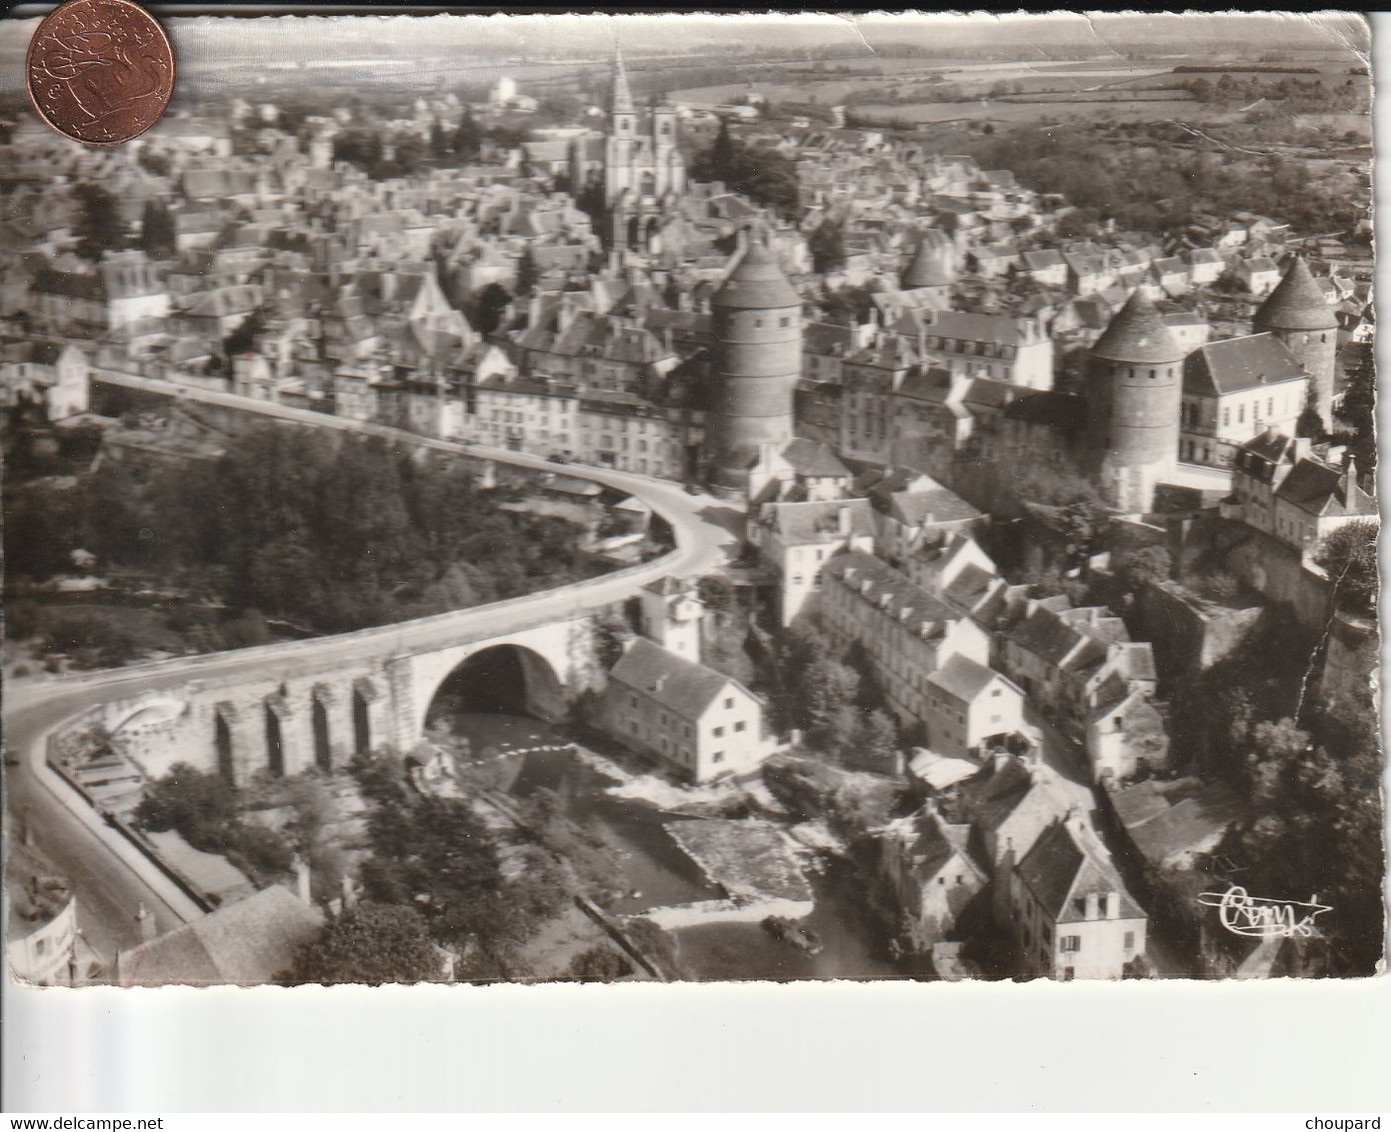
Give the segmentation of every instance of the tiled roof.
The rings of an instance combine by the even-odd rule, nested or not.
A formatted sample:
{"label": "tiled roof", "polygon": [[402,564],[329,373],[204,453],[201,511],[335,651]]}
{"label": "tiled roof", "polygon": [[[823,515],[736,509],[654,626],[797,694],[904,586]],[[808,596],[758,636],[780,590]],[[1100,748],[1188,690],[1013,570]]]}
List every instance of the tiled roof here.
{"label": "tiled roof", "polygon": [[1113,361],[1140,363],[1163,363],[1181,360],[1186,353],[1170,332],[1162,316],[1142,289],[1137,289],[1113,319],[1091,350],[1092,356]]}
{"label": "tiled roof", "polygon": [[782,448],[781,455],[798,475],[812,477],[845,477],[850,475],[849,470],[827,444],[804,438],[795,438]]}
{"label": "tiled roof", "polygon": [[626,650],[610,673],[612,681],[649,696],[681,719],[691,721],[697,720],[723,692],[728,685],[737,683],[721,673],[695,662],[680,657],[644,638],[636,638]]}
{"label": "tiled roof", "polygon": [[1076,832],[1065,822],[1057,822],[1042,834],[1017,866],[1018,875],[1050,917],[1059,925],[1084,920],[1086,896],[1096,894],[1103,902],[1109,894],[1117,894],[1120,903],[1118,919],[1140,919],[1146,916],[1130,896],[1112,865],[1090,846],[1085,848],[1078,842],[1085,836]]}
{"label": "tiled roof", "polygon": [[1235,394],[1267,385],[1276,385],[1284,381],[1298,381],[1306,377],[1305,371],[1286,345],[1272,334],[1250,334],[1243,338],[1227,338],[1220,342],[1210,342],[1193,351],[1184,364],[1184,392],[1191,394]]}
{"label": "tiled roof", "polygon": [[992,669],[960,654],[953,654],[946,662],[928,677],[928,682],[940,688],[960,700],[969,703],[973,702],[997,679],[1006,679]]}
{"label": "tiled roof", "polygon": [[786,543],[815,543],[829,541],[841,537],[839,533],[840,513],[845,510],[850,513],[851,536],[872,537],[874,530],[870,501],[863,499],[838,500],[772,504],[773,523],[781,539]]}
{"label": "tiled roof", "polygon": [[1295,256],[1280,282],[1257,311],[1253,321],[1256,328],[1280,330],[1334,330],[1337,326],[1337,320],[1324,292],[1312,275],[1303,257]]}
{"label": "tiled roof", "polygon": [[823,569],[823,575],[837,579],[861,593],[862,598],[880,608],[890,617],[926,631],[942,622],[954,622],[963,618],[960,614],[875,556],[866,552],[853,551],[834,557]]}
{"label": "tiled roof", "polygon": [[771,250],[755,239],[749,245],[746,251],[711,299],[712,305],[745,310],[791,308],[800,308],[802,301],[800,296],[788,281]]}
{"label": "tiled roof", "polygon": [[253,985],[269,983],[292,964],[298,947],[312,939],[322,927],[322,913],[298,899],[284,887],[275,885],[213,912],[120,956],[119,979],[122,985],[211,985],[224,984]]}

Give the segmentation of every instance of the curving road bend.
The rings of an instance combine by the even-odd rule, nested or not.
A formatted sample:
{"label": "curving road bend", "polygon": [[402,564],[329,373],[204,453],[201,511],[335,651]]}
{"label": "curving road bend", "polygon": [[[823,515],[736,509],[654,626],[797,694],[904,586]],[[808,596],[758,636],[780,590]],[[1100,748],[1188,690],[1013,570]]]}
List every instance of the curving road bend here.
{"label": "curving road bend", "polygon": [[743,515],[736,507],[707,495],[689,495],[681,486],[645,476],[578,465],[561,465],[525,454],[433,439],[375,424],[345,420],[310,411],[101,370],[98,379],[193,401],[252,411],[280,420],[382,436],[394,441],[585,479],[634,496],[671,524],[676,549],[655,560],[588,581],[452,613],[347,634],[148,663],[97,672],[27,679],[7,687],[3,709],[6,784],[14,832],[27,826],[35,844],[73,883],[79,903],[79,925],[87,940],[104,958],[141,942],[135,915],[139,904],[152,911],[161,933],[197,916],[197,909],[94,813],[44,763],[45,737],[65,720],[104,700],[178,688],[192,681],[232,680],[272,662],[282,667],[300,662],[317,667],[354,657],[366,643],[396,651],[426,651],[462,641],[490,637],[524,625],[560,619],[626,600],[641,586],[666,575],[697,576],[720,567],[740,541]]}

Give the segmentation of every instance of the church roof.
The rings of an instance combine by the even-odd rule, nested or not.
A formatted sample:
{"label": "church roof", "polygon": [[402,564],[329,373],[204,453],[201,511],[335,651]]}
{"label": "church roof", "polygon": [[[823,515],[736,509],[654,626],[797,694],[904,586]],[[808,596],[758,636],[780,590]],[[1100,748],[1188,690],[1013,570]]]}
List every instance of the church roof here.
{"label": "church roof", "polygon": [[785,276],[771,250],[755,239],[712,297],[712,305],[749,310],[787,308],[800,308],[802,300]]}
{"label": "church roof", "polygon": [[1258,328],[1277,330],[1333,330],[1338,326],[1334,310],[1329,304],[1322,288],[1312,274],[1303,258],[1296,255],[1278,284],[1256,313],[1254,323]]}
{"label": "church roof", "polygon": [[1142,363],[1167,363],[1183,359],[1186,352],[1170,332],[1164,318],[1143,290],[1137,289],[1114,317],[1091,350],[1093,356],[1112,361]]}

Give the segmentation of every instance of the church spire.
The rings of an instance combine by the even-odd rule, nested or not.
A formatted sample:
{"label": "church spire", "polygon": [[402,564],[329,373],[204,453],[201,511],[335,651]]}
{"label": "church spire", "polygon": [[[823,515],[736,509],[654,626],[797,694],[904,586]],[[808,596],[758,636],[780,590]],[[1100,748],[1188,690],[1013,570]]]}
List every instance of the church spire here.
{"label": "church spire", "polygon": [[633,113],[635,109],[624,65],[620,46],[616,42],[614,56],[609,106],[609,114],[626,113]]}

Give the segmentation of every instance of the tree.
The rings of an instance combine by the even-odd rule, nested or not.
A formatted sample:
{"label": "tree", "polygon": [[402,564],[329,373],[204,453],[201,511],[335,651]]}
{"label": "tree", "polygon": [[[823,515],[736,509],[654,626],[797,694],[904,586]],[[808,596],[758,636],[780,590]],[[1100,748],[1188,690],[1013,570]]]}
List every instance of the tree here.
{"label": "tree", "polygon": [[800,697],[805,706],[805,726],[822,740],[843,721],[836,716],[841,707],[852,708],[859,694],[861,675],[847,665],[829,656],[819,656],[808,665],[799,686]]}
{"label": "tree", "polygon": [[627,957],[611,948],[600,945],[592,947],[575,956],[570,965],[569,970],[571,977],[584,981],[611,982],[633,973],[633,967]]}
{"label": "tree", "polygon": [[482,134],[470,111],[466,108],[454,133],[452,141],[453,153],[466,162],[478,158],[481,147]]}
{"label": "tree", "polygon": [[1336,604],[1348,612],[1366,616],[1373,616],[1379,587],[1377,544],[1379,526],[1374,520],[1358,519],[1338,528],[1321,542],[1315,553],[1315,562],[1326,571],[1333,585]]}
{"label": "tree", "polygon": [[1119,580],[1130,594],[1138,594],[1146,585],[1159,583],[1169,579],[1172,574],[1173,565],[1171,553],[1163,546],[1153,545],[1141,548],[1125,558],[1118,571]]}
{"label": "tree", "polygon": [[1375,435],[1376,386],[1374,358],[1371,349],[1363,349],[1351,354],[1345,369],[1347,381],[1339,415],[1352,429],[1357,440],[1369,439]]}
{"label": "tree", "polygon": [[253,311],[244,318],[239,325],[223,339],[223,354],[229,358],[254,351],[257,337],[265,330],[264,319],[259,311]]}
{"label": "tree", "polygon": [[189,833],[203,828],[213,829],[233,823],[237,816],[236,796],[232,787],[219,775],[202,772],[187,763],[174,764],[167,775],[149,784],[134,814],[136,823],[143,828],[158,832],[176,829],[190,841]]}
{"label": "tree", "polygon": [[287,983],[354,984],[415,983],[438,978],[441,968],[440,955],[430,939],[424,918],[410,906],[364,902],[327,923],[317,940],[302,945],[290,970],[281,979]]}
{"label": "tree", "polygon": [[142,146],[138,156],[138,161],[141,167],[153,174],[159,176],[165,176],[169,174],[171,166],[169,160],[166,156],[152,151],[146,146]]}
{"label": "tree", "polygon": [[512,296],[501,284],[490,283],[479,291],[474,299],[475,317],[473,321],[480,334],[486,337],[496,331],[502,324],[504,313],[512,301]]}
{"label": "tree", "polygon": [[149,258],[161,259],[172,258],[176,249],[176,233],[174,220],[170,212],[161,202],[151,199],[146,202],[143,213],[139,245]]}
{"label": "tree", "polygon": [[120,217],[116,197],[100,186],[84,182],[74,187],[73,194],[80,206],[73,232],[77,238],[77,255],[94,263],[100,261],[104,252],[123,247],[125,225]]}
{"label": "tree", "polygon": [[449,152],[450,146],[442,125],[436,118],[431,124],[429,140],[429,148],[431,156],[437,159],[447,156]]}
{"label": "tree", "polygon": [[823,274],[840,269],[845,265],[846,259],[843,228],[839,223],[826,219],[813,231],[808,239],[808,247],[812,257],[814,270],[818,273]]}

